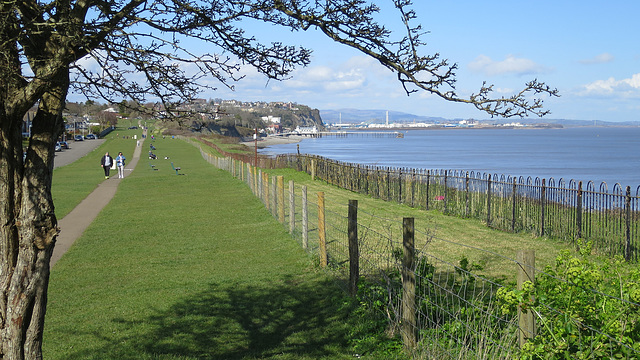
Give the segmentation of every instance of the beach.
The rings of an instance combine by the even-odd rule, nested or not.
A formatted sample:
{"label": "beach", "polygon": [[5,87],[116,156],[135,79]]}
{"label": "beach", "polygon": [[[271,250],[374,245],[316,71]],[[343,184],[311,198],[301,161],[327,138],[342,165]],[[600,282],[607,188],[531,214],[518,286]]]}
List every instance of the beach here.
{"label": "beach", "polygon": [[[294,135],[291,135],[286,137],[282,136],[272,136],[262,137],[258,139],[257,145],[259,149],[265,148],[269,146],[276,145],[297,143],[306,137]],[[255,145],[255,141],[251,140],[251,141],[240,142],[245,145],[253,148]]]}

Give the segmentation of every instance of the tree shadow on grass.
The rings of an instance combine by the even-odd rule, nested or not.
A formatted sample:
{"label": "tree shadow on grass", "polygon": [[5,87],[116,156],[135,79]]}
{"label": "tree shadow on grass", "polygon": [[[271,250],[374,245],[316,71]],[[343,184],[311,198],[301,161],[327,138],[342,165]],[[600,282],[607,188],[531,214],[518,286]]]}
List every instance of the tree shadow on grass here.
{"label": "tree shadow on grass", "polygon": [[351,359],[355,356],[349,351],[348,336],[350,332],[349,315],[353,308],[345,298],[345,293],[332,281],[296,283],[292,280],[276,282],[259,287],[236,284],[212,284],[208,290],[177,303],[168,310],[159,312],[149,317],[144,325],[125,319],[113,319],[122,330],[126,337],[105,334],[102,338],[109,341],[107,348],[97,349],[90,354],[75,354],[74,358],[163,359],[270,359]]}

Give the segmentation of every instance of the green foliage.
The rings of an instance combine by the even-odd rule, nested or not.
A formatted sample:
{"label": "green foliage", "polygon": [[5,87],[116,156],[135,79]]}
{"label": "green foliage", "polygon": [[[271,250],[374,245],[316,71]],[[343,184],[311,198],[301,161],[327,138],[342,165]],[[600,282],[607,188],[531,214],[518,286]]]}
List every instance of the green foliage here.
{"label": "green foliage", "polygon": [[591,243],[580,243],[579,255],[573,255],[568,251],[561,251],[557,257],[555,266],[548,266],[544,271],[544,275],[537,276],[535,287],[531,282],[524,283],[522,290],[509,290],[502,287],[496,295],[502,304],[501,309],[503,314],[514,314],[519,306],[534,312],[538,326],[536,337],[526,343],[521,350],[521,359],[547,359],[566,358],[589,359],[637,359],[640,350],[640,271],[636,268],[628,271],[621,256],[601,264],[590,257]]}
{"label": "green foliage", "polygon": [[[385,359],[398,359],[405,358],[403,352],[402,341],[393,329],[394,325],[391,324],[396,320],[389,319],[389,291],[387,286],[375,281],[370,281],[365,278],[361,278],[358,284],[358,292],[356,298],[358,306],[354,314],[359,319],[358,326],[354,327],[349,335],[350,343],[355,353],[373,355]],[[399,273],[395,272],[391,277],[394,283],[399,284]]]}

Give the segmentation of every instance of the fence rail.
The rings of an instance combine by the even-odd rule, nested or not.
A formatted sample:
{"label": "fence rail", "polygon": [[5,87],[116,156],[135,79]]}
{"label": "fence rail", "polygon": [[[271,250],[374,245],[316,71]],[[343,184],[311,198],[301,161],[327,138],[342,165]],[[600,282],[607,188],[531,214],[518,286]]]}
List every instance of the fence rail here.
{"label": "fence rail", "polygon": [[334,185],[378,198],[428,210],[436,209],[450,215],[480,219],[493,228],[514,232],[527,231],[538,235],[558,238],[573,242],[579,239],[591,240],[599,251],[610,256],[621,255],[628,261],[638,261],[640,254],[640,186],[633,191],[629,186],[625,188],[616,183],[610,190],[604,182],[598,187],[592,182],[587,183],[550,179],[515,177],[501,175],[450,170],[432,170],[380,167],[340,162],[319,156],[287,154],[278,156],[274,162],[274,167],[288,167],[295,168]]}
{"label": "fence rail", "polygon": [[[349,292],[361,297],[387,321],[389,334],[398,334],[407,350],[419,358],[458,359],[512,359],[524,353],[539,355],[531,358],[611,358],[636,359],[640,357],[640,336],[637,312],[640,307],[640,275],[636,274],[629,287],[614,283],[614,291],[609,294],[600,292],[583,282],[577,284],[570,273],[580,266],[585,274],[590,274],[588,266],[565,254],[558,257],[556,271],[536,269],[534,253],[522,250],[515,259],[437,237],[413,223],[413,218],[405,218],[402,222],[378,217],[352,200],[347,204],[335,203],[325,198],[324,193],[308,193],[307,186],[296,186],[291,180],[286,187],[281,176],[270,176],[267,171],[235,159],[212,156],[201,150],[202,155],[208,162],[242,180],[299,242],[304,249],[317,256],[321,265],[344,280]],[[474,201],[491,206],[490,196],[500,197],[506,191],[508,199],[528,193],[553,193],[555,186],[532,183],[530,189],[507,191],[513,180],[505,179],[503,188],[485,183],[473,184],[475,177],[453,180],[448,177],[421,185],[435,187],[446,197],[459,196],[465,199],[464,210],[471,209]],[[509,264],[517,275],[500,283],[477,274],[474,263],[452,261],[441,254],[430,252],[431,248],[443,248],[437,243],[446,243],[450,247],[463,247],[465,253],[477,252]],[[538,287],[560,296],[567,294],[569,301],[533,298],[527,283],[536,283]],[[461,188],[485,187],[484,198],[474,199],[471,192],[462,195],[455,192]],[[385,196],[400,195],[400,191],[388,193],[386,183],[371,185]],[[602,316],[614,306],[623,310],[615,313],[613,320]],[[395,176],[390,172],[375,175],[388,179]],[[552,335],[536,342],[537,337]],[[452,206],[461,201],[452,201],[447,205]],[[504,284],[517,284],[516,289]]]}

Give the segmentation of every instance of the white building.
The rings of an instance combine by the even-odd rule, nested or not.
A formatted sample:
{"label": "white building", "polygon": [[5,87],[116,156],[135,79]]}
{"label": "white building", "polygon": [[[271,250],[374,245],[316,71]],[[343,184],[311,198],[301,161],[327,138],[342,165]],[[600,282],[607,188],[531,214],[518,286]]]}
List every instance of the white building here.
{"label": "white building", "polygon": [[261,119],[266,122],[270,122],[274,124],[280,124],[281,120],[281,118],[279,117],[275,117],[270,115],[268,116],[263,116]]}
{"label": "white building", "polygon": [[303,127],[297,126],[294,132],[298,133],[300,135],[308,135],[317,134],[318,132],[317,128],[316,126],[310,127]]}

